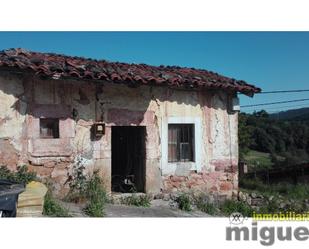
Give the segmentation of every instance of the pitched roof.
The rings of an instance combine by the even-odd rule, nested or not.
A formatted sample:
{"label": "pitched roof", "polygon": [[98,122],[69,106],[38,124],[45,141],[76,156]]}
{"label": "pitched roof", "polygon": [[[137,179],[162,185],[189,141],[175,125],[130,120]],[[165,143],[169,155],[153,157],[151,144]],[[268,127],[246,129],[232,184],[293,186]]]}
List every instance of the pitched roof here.
{"label": "pitched roof", "polygon": [[174,66],[152,66],[144,64],[132,64],[116,62],[111,62],[104,60],[97,60],[51,53],[44,53],[28,51],[20,48],[0,51],[0,70],[11,70],[21,72],[28,72],[48,78],[57,79],[76,79],[83,80],[106,81],[131,85],[150,85],[167,86],[176,88],[199,89],[222,89],[240,92],[251,96],[255,93],[260,92],[261,89],[247,83],[245,81],[232,79],[207,70]]}

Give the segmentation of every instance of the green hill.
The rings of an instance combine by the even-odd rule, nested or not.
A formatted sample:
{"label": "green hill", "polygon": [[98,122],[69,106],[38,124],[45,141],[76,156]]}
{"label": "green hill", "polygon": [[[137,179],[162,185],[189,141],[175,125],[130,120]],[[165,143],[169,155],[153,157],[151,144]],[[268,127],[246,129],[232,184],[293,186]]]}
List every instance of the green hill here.
{"label": "green hill", "polygon": [[304,119],[306,116],[305,111],[302,117],[299,112],[290,112],[286,114],[284,119],[275,119],[265,111],[260,111],[252,114],[240,113],[239,118],[239,138],[240,160],[250,161],[251,165],[256,165],[258,161],[262,166],[281,167],[293,165],[302,163],[309,162],[309,120]]}
{"label": "green hill", "polygon": [[295,109],[284,111],[279,112],[271,114],[270,113],[270,118],[280,120],[300,120],[298,121],[305,120],[309,120],[309,108],[298,108],[300,109]]}

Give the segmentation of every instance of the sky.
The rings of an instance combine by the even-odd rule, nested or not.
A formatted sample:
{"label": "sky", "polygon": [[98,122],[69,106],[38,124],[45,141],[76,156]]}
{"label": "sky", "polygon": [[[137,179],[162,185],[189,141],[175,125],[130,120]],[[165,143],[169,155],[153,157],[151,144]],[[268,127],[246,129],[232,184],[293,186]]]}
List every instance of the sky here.
{"label": "sky", "polygon": [[[144,63],[152,65],[174,65],[211,70],[220,74],[240,80],[244,80],[261,88],[265,91],[309,89],[309,32],[0,32],[0,50],[19,47],[40,52],[52,52],[91,58],[132,63]],[[301,93],[271,94],[258,94],[252,98],[239,94],[241,105],[249,105],[272,102],[289,100],[309,98],[309,92]],[[263,108],[269,112],[274,112],[289,109],[305,107],[309,107],[309,101],[250,108],[242,108],[242,111],[252,112]]]}

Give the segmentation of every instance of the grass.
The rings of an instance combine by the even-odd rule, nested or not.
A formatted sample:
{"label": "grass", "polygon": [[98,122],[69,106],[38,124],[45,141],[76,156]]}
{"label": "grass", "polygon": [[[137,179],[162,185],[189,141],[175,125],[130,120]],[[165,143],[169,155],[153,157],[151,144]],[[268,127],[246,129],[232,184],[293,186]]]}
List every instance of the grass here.
{"label": "grass", "polygon": [[[284,182],[273,184],[268,185],[257,179],[241,179],[240,184],[241,190],[248,193],[253,192],[258,193],[267,198],[268,200],[259,210],[260,213],[269,213],[291,211],[300,212],[304,212],[308,211],[305,204],[304,200],[309,199],[309,183],[298,184],[294,185],[294,184]],[[281,204],[285,204],[282,207]]]}
{"label": "grass", "polygon": [[262,194],[266,196],[270,196],[271,195],[276,196],[280,195],[284,198],[289,199],[294,199],[300,201],[304,200],[305,199],[309,199],[309,184],[296,184],[296,185],[284,182],[280,183],[267,185],[258,179],[248,179],[244,178],[240,180],[240,185],[241,189],[247,192],[253,190]]}
{"label": "grass", "polygon": [[269,193],[271,192],[271,188],[260,180],[261,179],[255,178],[257,179],[251,179],[243,177],[239,181],[239,185],[241,189],[242,190],[246,192],[253,190],[256,191],[264,193]]}
{"label": "grass", "polygon": [[72,173],[72,180],[69,184],[70,188],[69,192],[65,198],[66,201],[72,201],[76,203],[86,203],[86,207],[85,207],[84,211],[88,216],[93,217],[104,217],[104,207],[107,200],[106,192],[104,186],[103,181],[99,175],[99,171],[94,171],[91,176],[87,176],[84,171],[85,167],[82,158],[79,156],[76,158]]}
{"label": "grass", "polygon": [[87,182],[86,190],[85,192],[85,196],[88,200],[87,205],[85,209],[85,213],[90,216],[93,217],[103,217],[104,215],[104,207],[107,200],[107,198],[105,190],[102,179],[98,176],[98,171],[95,171],[93,175],[91,176]]}
{"label": "grass", "polygon": [[29,183],[29,182],[38,180],[36,173],[28,171],[28,167],[25,165],[18,167],[16,172],[11,171],[5,166],[1,166],[0,169],[0,179],[4,179],[15,182],[25,184]]}
{"label": "grass", "polygon": [[209,198],[203,194],[198,196],[191,196],[188,194],[182,193],[177,199],[176,197],[176,201],[178,204],[179,209],[183,210],[184,211],[192,211],[192,207],[193,203],[195,205],[197,209],[208,214],[213,215],[219,214],[221,213],[227,216],[229,216],[231,213],[238,212],[242,214],[247,217],[251,217],[253,213],[254,209],[244,202],[232,200],[227,200],[222,204],[216,206],[215,204],[209,201]]}
{"label": "grass", "polygon": [[49,190],[45,196],[43,210],[43,215],[51,217],[71,217],[69,214],[68,210],[64,208],[53,198]]}
{"label": "grass", "polygon": [[308,199],[309,197],[309,184],[298,184],[288,188],[287,187],[287,185],[285,185],[287,191],[286,192],[287,196],[292,197],[296,199],[301,200]]}
{"label": "grass", "polygon": [[267,153],[251,150],[243,157],[248,165],[250,171],[252,169],[258,170],[263,169],[268,169],[272,168],[273,164],[271,160],[271,158],[270,153]]}
{"label": "grass", "polygon": [[102,202],[95,200],[91,200],[87,205],[84,211],[85,211],[85,213],[91,217],[104,217],[104,204]]}
{"label": "grass", "polygon": [[122,204],[128,205],[132,205],[142,207],[150,207],[151,205],[150,200],[151,200],[149,196],[145,195],[140,195],[132,194],[131,196],[124,198],[121,201]]}
{"label": "grass", "polygon": [[[86,202],[86,206],[84,211],[88,216],[93,217],[104,217],[104,208],[107,198],[105,190],[102,179],[98,176],[98,171],[95,171],[92,176],[91,176],[84,181],[84,187],[76,189],[75,188],[71,189],[70,194],[66,197],[66,201],[74,201],[81,200]],[[45,197],[44,208],[44,215],[54,217],[69,217],[68,210],[64,209],[52,196],[49,190]]]}
{"label": "grass", "polygon": [[194,203],[199,210],[203,212],[211,215],[215,215],[217,213],[217,209],[214,203],[210,201],[210,200],[209,196],[205,195],[203,193],[193,197]]}
{"label": "grass", "polygon": [[229,216],[231,214],[235,212],[239,212],[240,213],[244,216],[247,217],[251,217],[253,213],[254,210],[247,204],[243,202],[231,200],[227,200],[220,206],[220,211],[221,209],[222,213]]}
{"label": "grass", "polygon": [[184,194],[182,194],[176,198],[176,202],[178,203],[179,210],[180,209],[184,211],[192,211],[192,207],[190,197],[189,195],[182,193]]}
{"label": "grass", "polygon": [[201,203],[197,203],[197,208],[203,212],[204,212],[211,215],[215,215],[217,210],[216,209],[215,205],[211,203],[199,202]]}

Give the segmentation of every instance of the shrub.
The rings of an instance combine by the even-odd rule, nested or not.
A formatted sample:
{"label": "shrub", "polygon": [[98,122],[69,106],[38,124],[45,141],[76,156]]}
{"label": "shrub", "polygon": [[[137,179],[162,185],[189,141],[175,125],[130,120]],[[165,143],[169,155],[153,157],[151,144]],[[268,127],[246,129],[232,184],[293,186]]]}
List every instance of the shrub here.
{"label": "shrub", "polygon": [[146,195],[140,195],[132,194],[132,195],[126,198],[123,198],[121,202],[126,205],[131,205],[145,207],[150,207],[151,203],[150,202],[150,197]]}
{"label": "shrub", "polygon": [[18,167],[16,172],[10,171],[7,167],[3,166],[0,167],[0,179],[4,179],[19,183],[26,184],[32,181],[38,180],[36,173],[28,171],[28,167],[25,165]]}
{"label": "shrub", "polygon": [[204,194],[198,194],[200,195],[194,196],[194,202],[197,208],[203,212],[208,213],[206,214],[214,215],[216,212],[217,211],[216,207],[212,201],[211,203],[209,196],[208,196]]}
{"label": "shrub", "polygon": [[229,215],[233,213],[234,212],[238,212],[247,217],[251,217],[254,210],[247,204],[243,202],[239,201],[230,200],[226,200],[221,206],[220,208],[222,212],[226,215]]}
{"label": "shrub", "polygon": [[98,176],[98,171],[95,171],[93,174],[87,181],[85,192],[85,197],[86,197],[88,201],[87,205],[85,209],[86,214],[87,214],[92,217],[103,217],[104,215],[104,207],[107,200],[107,198],[105,190],[102,179]]}
{"label": "shrub", "polygon": [[285,192],[289,198],[291,198],[299,200],[307,199],[309,195],[309,184],[305,184],[289,185],[285,184],[286,190]]}
{"label": "shrub", "polygon": [[243,177],[245,178],[241,178],[239,182],[239,186],[242,188],[252,190],[263,192],[269,191],[269,187],[259,179],[258,178],[254,179],[247,178]]}
{"label": "shrub", "polygon": [[63,208],[52,196],[52,195],[49,190],[45,196],[43,210],[43,215],[44,215],[52,217],[70,217],[70,216],[67,209]]}
{"label": "shrub", "polygon": [[32,172],[28,171],[28,167],[25,165],[23,166],[18,167],[16,175],[15,181],[18,182],[26,184],[32,181],[38,180],[37,176],[35,172]]}
{"label": "shrub", "polygon": [[212,203],[199,203],[198,205],[197,203],[197,208],[203,212],[207,213],[208,214],[212,215],[216,214],[216,208],[214,204]]}
{"label": "shrub", "polygon": [[85,168],[84,164],[83,159],[81,156],[77,156],[75,160],[75,162],[72,168],[72,173],[73,174],[69,175],[69,179],[71,179],[69,183],[70,190],[65,199],[69,201],[73,201],[77,203],[81,202],[86,201],[86,200],[87,178],[85,173],[84,172]]}
{"label": "shrub", "polygon": [[261,193],[264,195],[271,195],[276,196],[281,195],[287,198],[288,199],[303,200],[308,198],[309,194],[309,184],[296,184],[296,185],[289,183],[284,182],[273,184],[268,185],[262,182],[261,180],[257,179],[242,178],[239,184],[241,188],[248,190],[253,190]]}
{"label": "shrub", "polygon": [[95,200],[91,199],[87,205],[84,210],[86,214],[90,216],[91,217],[104,217],[104,204],[102,202]]}
{"label": "shrub", "polygon": [[176,198],[176,201],[178,204],[179,209],[186,211],[192,211],[191,201],[189,196],[186,194],[182,194]]}
{"label": "shrub", "polygon": [[196,203],[197,208],[203,212],[208,213],[206,214],[214,215],[216,212],[216,208],[214,204],[212,203],[200,201]]}
{"label": "shrub", "polygon": [[273,198],[273,199],[269,201],[266,203],[261,207],[260,208],[258,213],[275,213],[280,212],[280,209],[279,200],[278,200],[275,198]]}
{"label": "shrub", "polygon": [[4,179],[9,180],[12,176],[13,173],[5,166],[1,166],[0,169],[0,179]]}
{"label": "shrub", "polygon": [[69,201],[80,202],[87,202],[86,206],[84,210],[86,214],[92,217],[104,217],[104,206],[107,200],[106,194],[102,179],[99,176],[98,171],[95,171],[92,176],[88,177],[84,172],[85,168],[82,156],[77,156],[72,170],[72,175],[69,176],[71,180],[69,184],[70,188],[69,192],[65,199]]}

